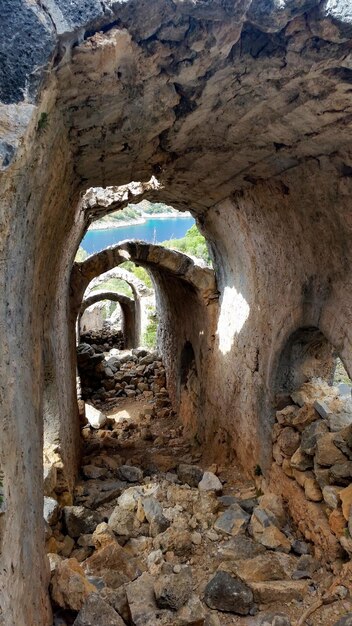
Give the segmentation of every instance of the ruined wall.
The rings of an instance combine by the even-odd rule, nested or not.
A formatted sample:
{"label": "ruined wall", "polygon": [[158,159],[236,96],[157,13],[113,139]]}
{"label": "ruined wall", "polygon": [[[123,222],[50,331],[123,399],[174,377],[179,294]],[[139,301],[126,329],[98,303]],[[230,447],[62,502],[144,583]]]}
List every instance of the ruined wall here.
{"label": "ruined wall", "polygon": [[[349,194],[352,188],[351,177],[344,175],[341,161],[329,162],[324,157],[291,170],[278,182],[253,185],[253,190],[237,194],[208,213],[204,226],[205,231],[214,242],[216,274],[220,293],[220,312],[214,352],[211,398],[209,439],[223,430],[230,447],[236,450],[241,461],[249,471],[258,463],[264,468],[270,466],[275,382],[278,366],[288,337],[301,327],[314,326],[321,330],[343,359],[347,371],[351,374],[351,309],[348,303],[351,281],[351,248],[349,242],[351,227]],[[325,174],[321,179],[321,168],[325,168]],[[213,410],[221,405],[221,412]]]}
{"label": "ruined wall", "polygon": [[[0,440],[0,465],[4,475],[6,513],[2,514],[0,571],[1,609],[6,624],[50,624],[50,612],[46,591],[48,572],[44,559],[42,467],[43,447],[43,412],[47,423],[47,441],[62,446],[64,463],[69,467],[76,466],[77,442],[77,424],[72,413],[73,380],[61,380],[62,392],[58,388],[57,380],[58,364],[70,358],[67,331],[59,332],[67,324],[65,278],[73,257],[63,251],[63,242],[72,230],[75,215],[68,209],[77,201],[72,183],[72,166],[66,133],[59,115],[52,111],[50,125],[44,134],[38,127],[39,115],[34,107],[18,106],[12,112],[12,121],[19,125],[23,115],[28,114],[28,129],[26,139],[18,155],[15,167],[1,173],[1,320],[0,329],[3,359],[1,369],[3,385],[1,402],[2,434]],[[46,110],[51,110],[53,100],[47,98],[43,105]],[[36,584],[33,584],[33,571],[36,571]],[[38,211],[40,205],[46,210]]]}

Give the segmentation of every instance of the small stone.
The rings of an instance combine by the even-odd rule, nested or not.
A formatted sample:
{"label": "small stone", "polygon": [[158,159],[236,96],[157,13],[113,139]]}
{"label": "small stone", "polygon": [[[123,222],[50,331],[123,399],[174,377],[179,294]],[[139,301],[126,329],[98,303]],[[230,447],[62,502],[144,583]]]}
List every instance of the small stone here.
{"label": "small stone", "polygon": [[314,502],[320,502],[323,498],[323,496],[320,488],[317,482],[314,478],[307,478],[305,481],[304,485],[304,489],[305,493],[307,499]]}
{"label": "small stone", "polygon": [[101,515],[83,506],[66,506],[63,510],[63,517],[67,532],[71,537],[76,538],[83,534],[89,534],[93,532],[98,524],[101,522]]}
{"label": "small stone", "polygon": [[72,626],[124,626],[124,622],[115,610],[96,593],[92,593],[86,600],[76,618]]}
{"label": "small stone", "polygon": [[160,504],[154,497],[150,496],[143,499],[142,504],[145,516],[150,525],[150,536],[155,537],[159,534],[164,532],[170,525],[170,521],[164,516],[162,508]]}
{"label": "small stone", "polygon": [[301,442],[301,448],[303,453],[309,456],[314,456],[317,444],[317,440],[324,435],[328,433],[328,427],[326,423],[322,421],[315,421],[305,428],[302,433]]}
{"label": "small stone", "polygon": [[273,514],[259,507],[257,507],[253,512],[250,524],[250,530],[255,540],[270,549],[278,549],[288,553],[291,548],[290,542],[277,526],[278,526],[278,522]]}
{"label": "small stone", "polygon": [[287,521],[287,517],[282,497],[273,493],[268,492],[261,496],[258,502],[261,509],[268,511],[273,514],[275,518],[281,526],[285,525]]}
{"label": "small stone", "polygon": [[265,547],[248,537],[243,535],[239,535],[219,545],[218,550],[220,556],[224,559],[236,560],[250,559],[265,552]]}
{"label": "small stone", "polygon": [[306,598],[308,585],[306,581],[296,581],[291,580],[287,581],[268,581],[254,582],[250,584],[250,588],[252,589],[255,601],[261,604],[273,604],[273,598],[276,603],[282,604],[290,602],[294,600],[302,601],[305,596]]}
{"label": "small stone", "polygon": [[211,472],[204,472],[202,479],[197,486],[200,491],[214,491],[217,493],[222,493],[222,485],[219,479],[216,475]]}
{"label": "small stone", "polygon": [[193,544],[196,545],[201,545],[202,541],[202,535],[198,532],[193,532],[191,535],[191,539]]}
{"label": "small stone", "polygon": [[339,506],[341,502],[340,495],[341,488],[333,485],[330,485],[323,487],[322,494],[323,494],[323,498],[325,502],[329,507],[333,509],[337,509]]}
{"label": "small stone", "polygon": [[346,479],[352,479],[352,462],[347,460],[343,463],[337,463],[331,466],[330,471],[331,476],[335,483],[346,484],[346,482],[350,482],[350,480],[346,481]]}
{"label": "small stone", "polygon": [[81,609],[87,597],[97,589],[88,581],[80,565],[76,559],[71,558],[60,561],[57,565],[51,583],[51,596],[54,602],[62,608],[78,611]]}
{"label": "small stone", "polygon": [[330,408],[328,406],[325,402],[318,400],[317,399],[314,403],[314,408],[317,412],[323,419],[327,419],[331,412]]}
{"label": "small stone", "polygon": [[[180,608],[176,615],[177,617],[177,626],[201,626],[205,625],[206,614],[202,604],[198,596],[193,593],[185,605]],[[219,622],[213,622],[212,626],[219,626]]]}
{"label": "small stone", "polygon": [[203,476],[203,470],[197,466],[193,465],[185,464],[180,464],[177,469],[177,474],[178,478],[182,483],[186,483],[191,487],[197,487]]}
{"label": "small stone", "polygon": [[326,466],[332,466],[332,465],[346,462],[346,458],[339,448],[337,448],[334,443],[334,433],[326,433],[317,439],[316,446],[316,453],[315,457],[316,461],[319,465]]}
{"label": "small stone", "polygon": [[244,533],[250,519],[250,515],[243,510],[238,504],[232,505],[224,512],[218,517],[214,525],[214,529],[221,532],[226,534],[235,536],[240,533]]}
{"label": "small stone", "polygon": [[293,540],[292,545],[292,551],[299,555],[308,555],[310,552],[310,546],[306,542],[297,540]]}
{"label": "small stone", "polygon": [[250,588],[246,584],[239,581],[226,572],[222,571],[218,571],[212,579],[208,583],[204,592],[204,598],[205,602],[209,608],[225,612],[231,612],[240,615],[248,615],[253,606],[253,594]]}
{"label": "small stone", "polygon": [[348,426],[348,427],[341,430],[335,434],[334,439],[334,444],[352,461],[352,425]]}
{"label": "small stone", "polygon": [[143,481],[143,472],[140,468],[132,466],[127,465],[123,465],[118,468],[117,473],[119,479],[129,482],[134,483]]}
{"label": "small stone", "polygon": [[101,428],[105,425],[107,420],[107,416],[88,403],[85,403],[85,415],[89,423],[92,428],[97,429]]}
{"label": "small stone", "polygon": [[246,583],[263,581],[268,580],[280,580],[290,578],[294,567],[295,559],[290,556],[281,553],[268,551],[264,554],[262,554],[250,559],[239,561],[233,564],[233,570],[237,577]]}
{"label": "small stone", "polygon": [[58,521],[60,513],[60,507],[56,499],[50,497],[44,496],[44,501],[43,512],[44,520],[51,526],[55,525]]}
{"label": "small stone", "polygon": [[290,427],[285,427],[281,432],[277,440],[278,445],[284,455],[291,457],[298,447],[300,442],[300,436],[297,431]]}
{"label": "small stone", "polygon": [[132,510],[123,508],[122,506],[118,505],[114,509],[108,520],[108,524],[115,534],[122,536],[128,537],[132,537],[136,535],[135,518],[135,512]]}
{"label": "small stone", "polygon": [[304,405],[297,413],[292,422],[292,424],[297,430],[301,432],[311,423],[319,419],[319,415],[315,408],[311,405]]}
{"label": "small stone", "polygon": [[179,574],[164,575],[157,579],[154,584],[154,591],[157,605],[159,608],[170,609],[175,611],[185,604],[190,597],[192,592],[192,582],[191,573],[189,568],[183,568]]}
{"label": "small stone", "polygon": [[70,556],[74,547],[75,543],[73,539],[69,536],[67,534],[64,538],[63,542],[62,542],[58,545],[58,549],[59,553],[60,554],[66,558]]}
{"label": "small stone", "polygon": [[300,471],[305,471],[305,470],[313,468],[313,460],[312,456],[310,456],[304,453],[300,446],[293,455],[290,460],[291,468],[296,469]]}
{"label": "small stone", "polygon": [[113,607],[115,611],[119,614],[126,624],[130,622],[130,613],[126,594],[125,589],[123,584],[122,586],[116,589],[105,587],[100,591],[100,595],[102,599]]}

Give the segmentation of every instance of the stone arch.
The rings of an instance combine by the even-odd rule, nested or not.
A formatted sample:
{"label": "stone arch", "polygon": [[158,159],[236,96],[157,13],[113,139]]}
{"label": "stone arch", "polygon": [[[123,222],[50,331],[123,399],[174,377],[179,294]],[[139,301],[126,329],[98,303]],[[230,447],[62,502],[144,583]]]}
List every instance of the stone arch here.
{"label": "stone arch", "polygon": [[151,274],[155,288],[159,321],[158,340],[159,348],[164,357],[170,395],[176,409],[180,401],[179,386],[180,372],[174,358],[175,354],[180,355],[185,341],[190,340],[197,351],[198,362],[202,363],[205,372],[209,349],[208,340],[204,328],[212,327],[216,316],[217,293],[214,272],[208,268],[202,268],[196,265],[194,261],[182,253],[166,249],[161,246],[138,241],[125,241],[89,257],[81,263],[76,263],[72,270],[70,291],[73,311],[78,309],[82,296],[88,285],[96,276],[108,271],[127,260],[130,260],[146,268]]}
{"label": "stone arch", "polygon": [[146,308],[146,303],[155,305],[155,299],[153,290],[150,289],[131,272],[121,267],[117,266],[95,277],[88,285],[85,291],[84,297],[90,295],[95,288],[111,278],[117,278],[126,282],[132,290],[133,297],[135,304],[136,332],[136,344],[139,345],[142,336],[148,322],[148,318]]}
{"label": "stone arch", "polygon": [[110,300],[118,303],[122,309],[123,319],[122,331],[124,336],[125,346],[127,348],[136,347],[138,339],[138,329],[136,327],[135,303],[131,298],[115,292],[109,291],[97,291],[85,298],[82,302],[79,314],[78,324],[80,328],[80,320],[85,310],[94,303],[104,300]]}

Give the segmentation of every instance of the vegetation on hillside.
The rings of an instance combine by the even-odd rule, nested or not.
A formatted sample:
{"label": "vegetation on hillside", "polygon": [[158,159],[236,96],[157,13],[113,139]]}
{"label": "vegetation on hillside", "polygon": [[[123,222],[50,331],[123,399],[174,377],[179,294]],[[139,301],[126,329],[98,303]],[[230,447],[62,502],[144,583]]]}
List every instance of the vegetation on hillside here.
{"label": "vegetation on hillside", "polygon": [[150,349],[155,349],[157,341],[157,336],[158,320],[154,306],[148,306],[148,323],[144,332],[142,339],[142,345]]}
{"label": "vegetation on hillside", "polygon": [[211,265],[211,261],[207,245],[206,240],[200,232],[195,224],[186,232],[185,237],[178,239],[173,239],[163,242],[162,245],[169,248],[183,252],[185,254],[196,257],[205,261],[207,265]]}
{"label": "vegetation on hillside", "polygon": [[153,288],[152,280],[151,279],[147,271],[143,267],[135,265],[132,261],[127,261],[123,263],[122,263],[120,267],[127,270],[131,272],[142,282],[149,288]]}
{"label": "vegetation on hillside", "polygon": [[143,218],[146,215],[150,216],[165,213],[177,213],[177,210],[169,206],[162,203],[153,203],[145,200],[137,204],[129,205],[124,209],[116,211],[108,214],[99,219],[98,222],[126,222]]}

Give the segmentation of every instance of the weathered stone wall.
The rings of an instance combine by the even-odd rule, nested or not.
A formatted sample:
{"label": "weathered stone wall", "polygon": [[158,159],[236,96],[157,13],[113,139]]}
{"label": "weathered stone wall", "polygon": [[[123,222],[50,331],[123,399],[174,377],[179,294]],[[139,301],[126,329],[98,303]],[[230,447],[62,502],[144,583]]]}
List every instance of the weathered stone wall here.
{"label": "weathered stone wall", "polygon": [[[290,169],[281,181],[255,185],[252,190],[240,193],[208,212],[203,228],[214,243],[216,274],[221,295],[219,320],[214,355],[212,380],[214,384],[209,394],[215,406],[222,406],[222,411],[213,414],[213,428],[209,430],[209,438],[223,430],[230,447],[236,450],[242,463],[250,470],[258,463],[263,467],[269,467],[271,456],[271,432],[273,417],[275,379],[282,354],[290,334],[303,327],[315,327],[321,330],[343,359],[347,371],[351,374],[351,313],[348,302],[351,280],[351,248],[348,242],[351,226],[348,190],[352,189],[351,178],[343,174],[343,169],[338,159],[335,164],[323,158],[306,163],[304,167]],[[326,174],[320,177],[323,166]]]}

